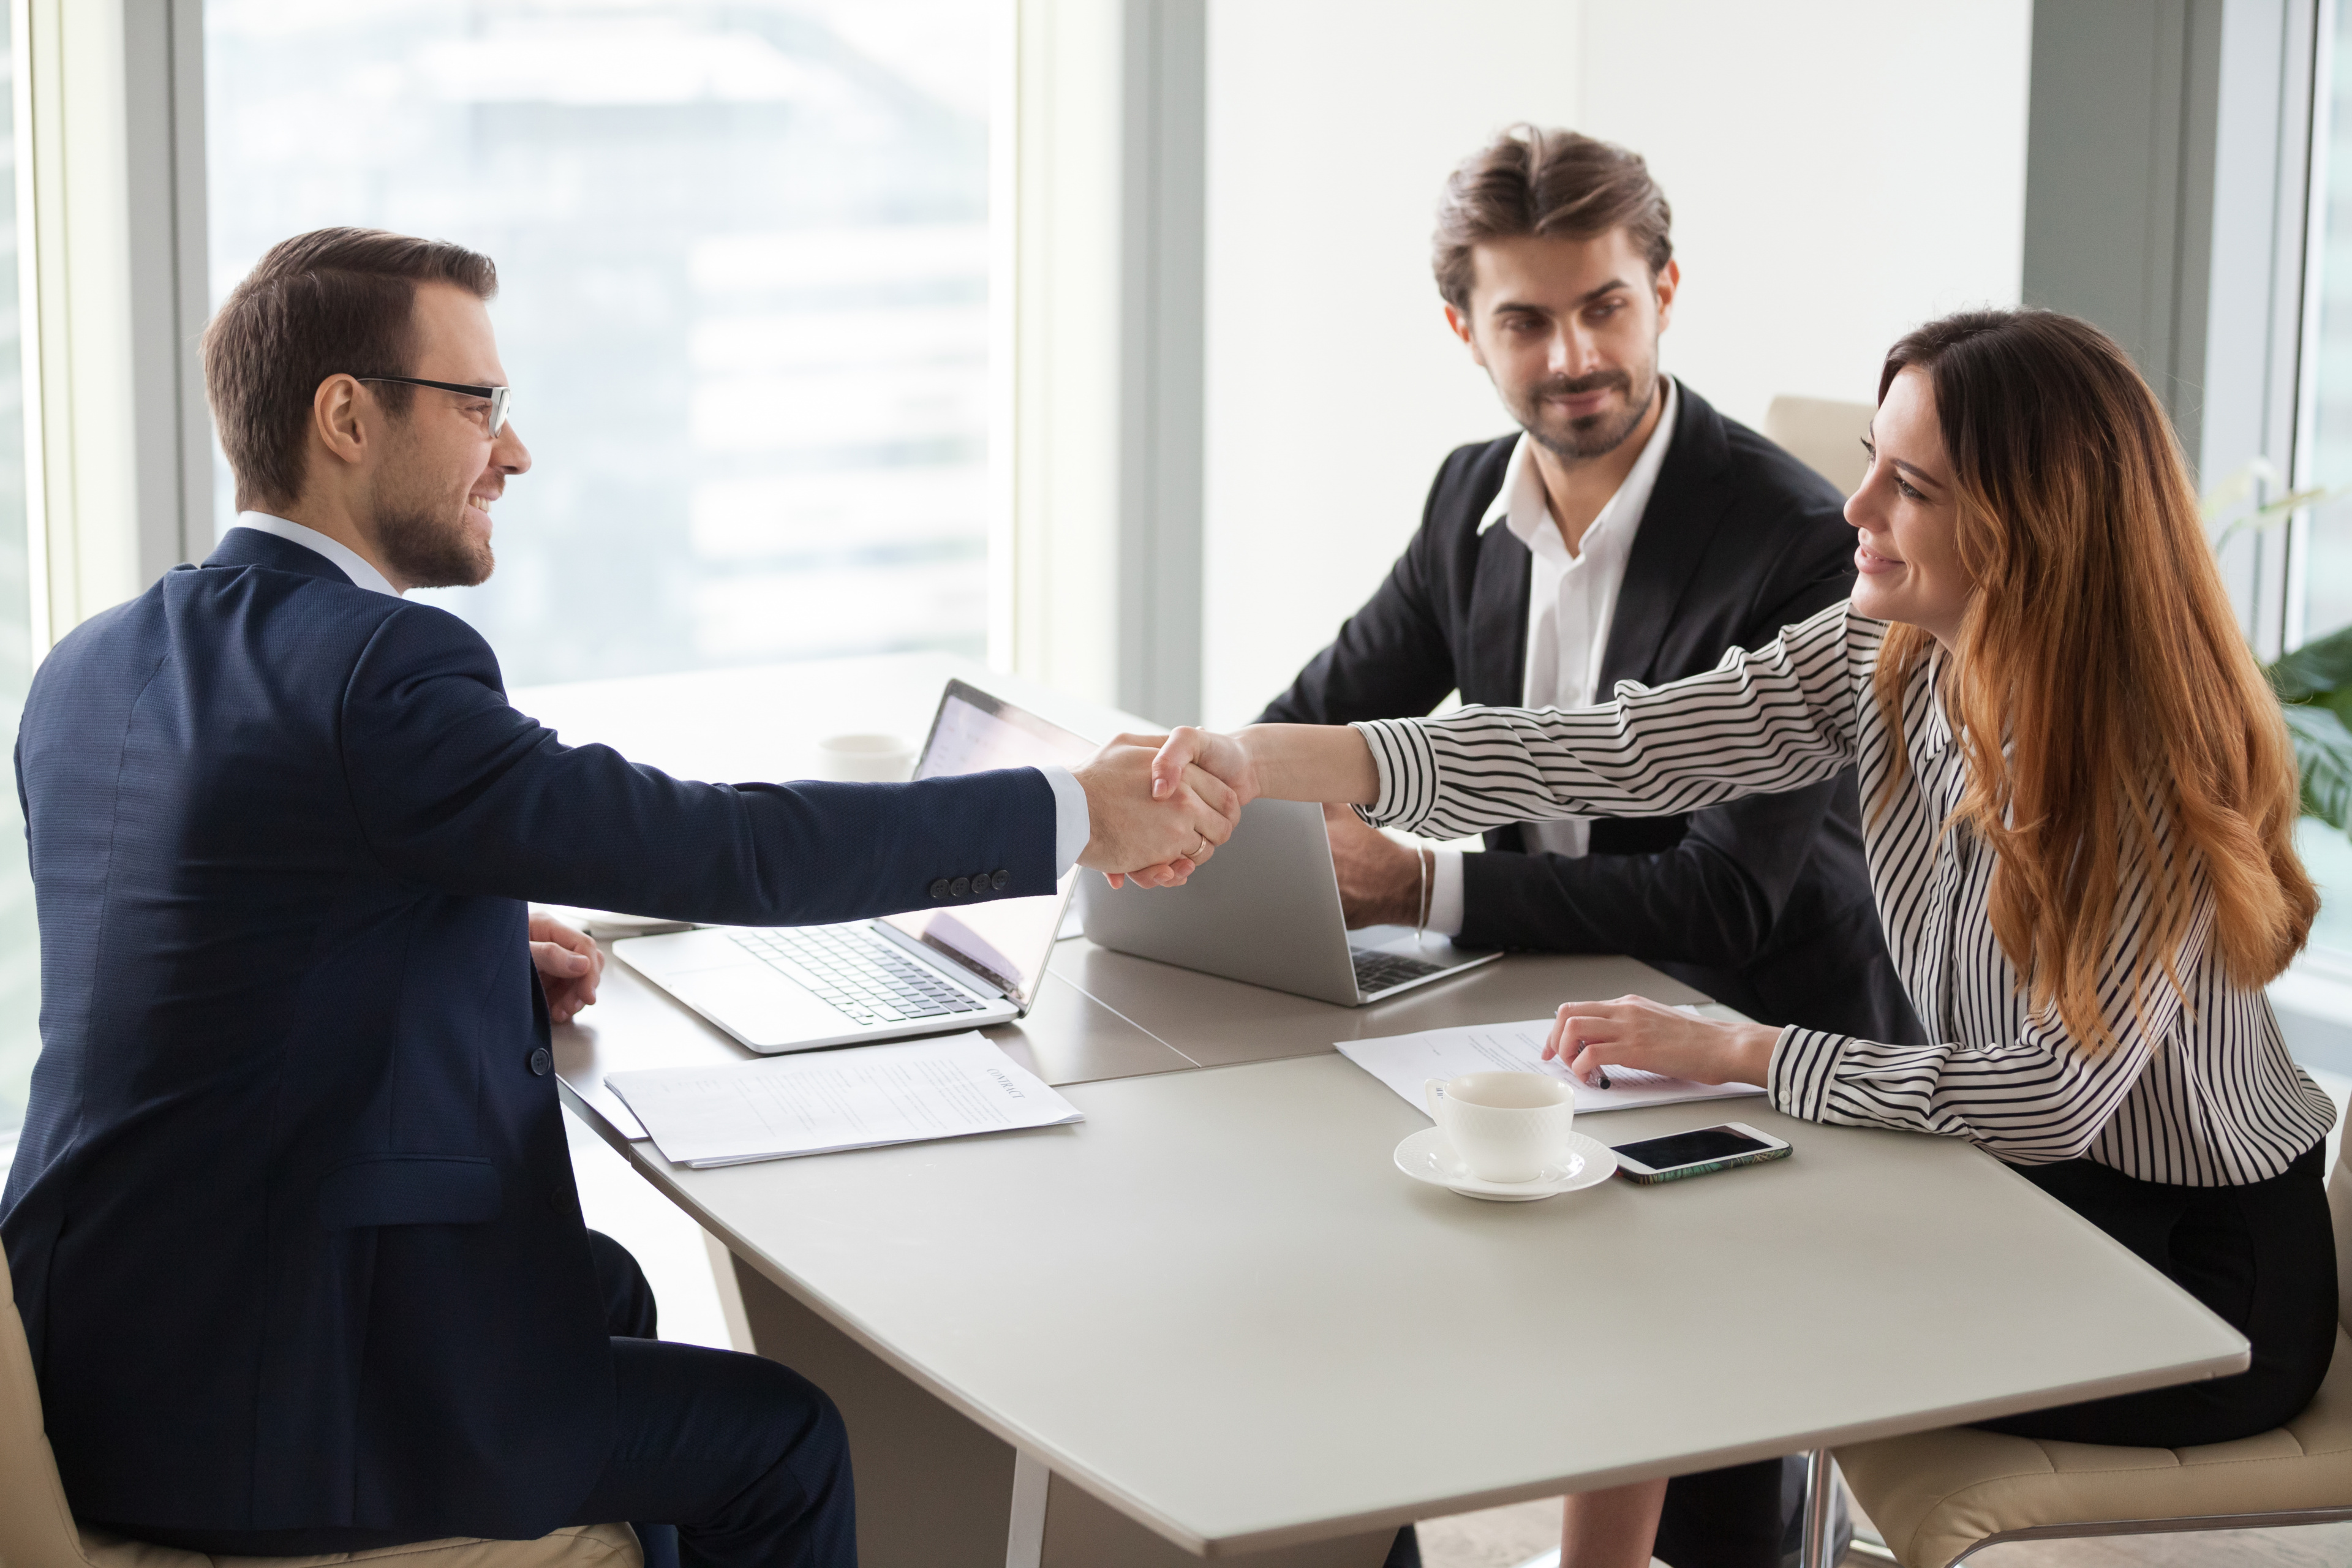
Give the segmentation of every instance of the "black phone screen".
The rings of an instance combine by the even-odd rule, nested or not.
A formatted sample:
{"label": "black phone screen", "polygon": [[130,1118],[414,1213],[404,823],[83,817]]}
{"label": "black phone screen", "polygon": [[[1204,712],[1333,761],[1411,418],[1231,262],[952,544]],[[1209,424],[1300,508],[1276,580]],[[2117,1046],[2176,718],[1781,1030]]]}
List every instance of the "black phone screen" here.
{"label": "black phone screen", "polygon": [[1768,1150],[1774,1146],[1744,1135],[1727,1126],[1717,1126],[1614,1146],[1619,1153],[1628,1156],[1656,1172]]}

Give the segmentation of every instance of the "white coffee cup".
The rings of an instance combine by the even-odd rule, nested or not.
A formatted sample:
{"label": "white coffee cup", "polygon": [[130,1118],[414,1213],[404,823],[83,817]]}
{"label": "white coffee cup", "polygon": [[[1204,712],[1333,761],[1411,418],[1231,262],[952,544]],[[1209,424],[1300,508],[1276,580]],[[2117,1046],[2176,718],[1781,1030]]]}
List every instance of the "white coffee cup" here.
{"label": "white coffee cup", "polygon": [[859,731],[826,737],[817,742],[818,777],[844,782],[904,782],[910,776],[915,758],[914,747],[897,735]]}
{"label": "white coffee cup", "polygon": [[1547,1165],[1561,1164],[1569,1153],[1575,1098],[1570,1083],[1533,1072],[1482,1071],[1458,1076],[1449,1080],[1425,1079],[1424,1097],[1431,1113],[1461,1159],[1479,1179],[1496,1183],[1523,1183],[1535,1180]]}

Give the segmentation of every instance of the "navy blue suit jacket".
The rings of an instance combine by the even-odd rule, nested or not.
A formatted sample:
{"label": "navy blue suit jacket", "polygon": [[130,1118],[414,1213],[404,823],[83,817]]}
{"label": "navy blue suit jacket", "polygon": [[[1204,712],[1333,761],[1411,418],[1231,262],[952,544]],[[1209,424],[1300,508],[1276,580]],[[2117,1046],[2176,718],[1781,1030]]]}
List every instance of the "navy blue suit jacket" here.
{"label": "navy blue suit jacket", "polygon": [[572,747],[507,703],[490,647],[457,616],[356,587],[321,556],[277,537],[237,529],[202,568],[184,567],[66,637],[39,668],[23,716],[16,758],[41,927],[43,1047],[0,1221],[68,1497],[84,1518],[198,1529],[361,1525],[443,1534],[530,1537],[560,1524],[596,1478],[614,1436],[609,1352],[546,1047],[548,1014],[527,950],[525,899],[719,922],[814,924],[921,906],[937,878],[1010,869],[1004,898],[1052,891],[1056,827],[1051,786],[1031,769],[902,784],[681,783],[596,745]]}

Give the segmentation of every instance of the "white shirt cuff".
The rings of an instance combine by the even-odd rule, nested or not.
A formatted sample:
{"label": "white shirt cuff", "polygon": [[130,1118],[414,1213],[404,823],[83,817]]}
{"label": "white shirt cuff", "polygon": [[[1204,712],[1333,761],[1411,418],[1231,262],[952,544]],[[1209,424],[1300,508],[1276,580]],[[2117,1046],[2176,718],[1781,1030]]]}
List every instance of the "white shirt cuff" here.
{"label": "white shirt cuff", "polygon": [[1431,899],[1426,929],[1449,937],[1459,936],[1465,921],[1465,887],[1464,851],[1435,847],[1430,851],[1433,857]]}
{"label": "white shirt cuff", "polygon": [[1055,801],[1056,823],[1055,839],[1056,879],[1069,871],[1091,838],[1090,816],[1084,789],[1070,770],[1057,766],[1043,766],[1036,769],[1053,789]]}

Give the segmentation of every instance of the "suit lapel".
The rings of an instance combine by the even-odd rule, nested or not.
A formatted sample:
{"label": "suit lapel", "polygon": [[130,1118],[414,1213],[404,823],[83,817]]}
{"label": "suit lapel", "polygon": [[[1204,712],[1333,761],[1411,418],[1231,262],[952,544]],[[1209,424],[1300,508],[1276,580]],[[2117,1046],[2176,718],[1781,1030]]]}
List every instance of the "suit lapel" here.
{"label": "suit lapel", "polygon": [[1523,701],[1532,555],[1499,521],[1479,539],[1467,626],[1472,644],[1458,662],[1460,692],[1465,703],[1515,707]]}
{"label": "suit lapel", "polygon": [[[1604,702],[1619,680],[1652,681],[1654,657],[1664,643],[1663,629],[1681,602],[1691,579],[1735,498],[1722,476],[1728,458],[1727,437],[1720,416],[1686,385],[1678,383],[1679,408],[1674,436],[1638,530],[1614,609],[1595,695]],[[1521,595],[1528,592],[1523,570]]]}

